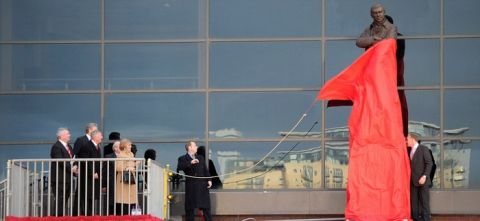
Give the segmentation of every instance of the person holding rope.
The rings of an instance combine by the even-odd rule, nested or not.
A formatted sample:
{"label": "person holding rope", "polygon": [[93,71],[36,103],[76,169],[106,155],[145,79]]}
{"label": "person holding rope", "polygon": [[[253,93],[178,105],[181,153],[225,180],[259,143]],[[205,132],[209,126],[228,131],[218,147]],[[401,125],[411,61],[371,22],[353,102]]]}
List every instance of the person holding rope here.
{"label": "person holding rope", "polygon": [[186,174],[185,191],[185,205],[186,221],[194,221],[195,208],[202,210],[205,221],[211,221],[212,219],[210,209],[210,203],[209,190],[212,185],[211,179],[201,178],[202,177],[211,177],[206,166],[205,159],[203,156],[197,154],[198,147],[194,141],[189,141],[185,144],[186,154],[178,158],[177,171],[182,171]]}

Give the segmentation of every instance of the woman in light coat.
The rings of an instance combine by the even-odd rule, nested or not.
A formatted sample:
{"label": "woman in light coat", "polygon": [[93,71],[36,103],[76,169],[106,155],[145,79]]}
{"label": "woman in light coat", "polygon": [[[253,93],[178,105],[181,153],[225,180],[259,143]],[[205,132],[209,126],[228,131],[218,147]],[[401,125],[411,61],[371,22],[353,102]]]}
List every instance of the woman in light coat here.
{"label": "woman in light coat", "polygon": [[[133,208],[138,204],[137,195],[136,162],[135,162],[133,153],[131,151],[132,143],[129,139],[124,139],[120,141],[120,154],[116,157],[120,159],[125,158],[129,158],[132,160],[124,160],[116,161],[116,165],[115,167],[117,176],[116,177],[116,190],[115,194],[116,198],[116,215],[126,215],[130,214],[132,208]],[[134,184],[129,183],[129,180],[123,180],[123,171],[130,171],[133,175],[131,179],[134,179]]]}

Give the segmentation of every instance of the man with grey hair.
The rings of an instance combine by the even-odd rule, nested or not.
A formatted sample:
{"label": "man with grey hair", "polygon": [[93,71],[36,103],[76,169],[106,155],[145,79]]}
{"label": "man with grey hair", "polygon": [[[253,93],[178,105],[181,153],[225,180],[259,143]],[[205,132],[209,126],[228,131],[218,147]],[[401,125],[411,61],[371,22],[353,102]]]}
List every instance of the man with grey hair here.
{"label": "man with grey hair", "polygon": [[51,215],[54,216],[63,216],[67,207],[69,196],[70,198],[71,176],[72,173],[77,173],[77,166],[72,166],[68,160],[73,159],[73,151],[71,147],[68,143],[70,140],[70,133],[68,129],[62,127],[57,130],[57,140],[51,148],[50,157],[53,159],[65,159],[65,161],[56,162],[52,162],[51,165],[50,183],[52,188],[53,195],[55,196],[55,201],[54,208]]}
{"label": "man with grey hair", "polygon": [[[73,215],[85,215],[89,216],[94,215],[95,211],[95,207],[94,202],[99,199],[100,193],[100,184],[99,180],[100,176],[100,163],[91,161],[83,161],[79,163],[79,176],[74,205],[74,211],[76,211],[78,207],[80,209]],[[83,158],[101,158],[100,144],[103,138],[102,134],[99,130],[95,130],[90,133],[91,139],[86,145],[82,146],[78,151],[76,158],[80,159]],[[79,203],[79,206],[77,202],[77,194],[80,198]]]}
{"label": "man with grey hair", "polygon": [[89,141],[91,140],[91,133],[96,130],[98,130],[97,124],[95,123],[89,123],[86,125],[85,132],[86,134],[82,136],[77,138],[74,144],[74,155],[76,156],[79,150],[83,148],[82,147],[89,145]]}
{"label": "man with grey hair", "polygon": [[397,38],[397,28],[385,18],[386,13],[385,8],[380,4],[374,4],[371,8],[370,12],[371,18],[372,16],[373,21],[363,32],[357,40],[356,44],[358,47],[367,49],[383,39],[392,38]]}

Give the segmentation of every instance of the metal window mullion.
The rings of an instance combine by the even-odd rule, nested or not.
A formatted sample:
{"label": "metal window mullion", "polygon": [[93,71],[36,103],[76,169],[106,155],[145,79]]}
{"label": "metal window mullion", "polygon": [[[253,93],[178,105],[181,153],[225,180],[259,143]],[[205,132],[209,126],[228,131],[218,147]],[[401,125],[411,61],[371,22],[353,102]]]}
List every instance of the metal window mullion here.
{"label": "metal window mullion", "polygon": [[440,63],[439,61],[440,68],[439,66],[440,73],[439,71],[440,79],[440,95],[439,99],[440,99],[439,105],[440,111],[440,157],[440,189],[445,188],[444,179],[444,153],[445,149],[444,140],[444,102],[444,95],[445,91],[444,82],[444,46],[445,42],[444,35],[444,0],[440,0],[440,53],[439,57]]}

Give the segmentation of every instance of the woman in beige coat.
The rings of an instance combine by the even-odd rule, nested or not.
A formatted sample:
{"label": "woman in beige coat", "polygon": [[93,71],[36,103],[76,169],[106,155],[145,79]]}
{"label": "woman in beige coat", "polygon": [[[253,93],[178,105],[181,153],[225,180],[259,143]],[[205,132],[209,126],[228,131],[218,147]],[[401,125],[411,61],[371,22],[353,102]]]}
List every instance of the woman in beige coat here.
{"label": "woman in beige coat", "polygon": [[[133,161],[134,156],[131,151],[132,143],[129,139],[124,139],[120,141],[120,153],[116,158],[129,158],[132,160],[124,160],[116,161],[116,166],[115,166],[117,174],[116,179],[116,190],[115,194],[116,198],[116,215],[126,215],[130,214],[131,209],[135,207],[138,203],[137,196],[136,164],[134,160]],[[134,176],[130,179],[134,179],[134,184],[129,183],[129,180],[123,180],[123,171],[130,171]]]}

